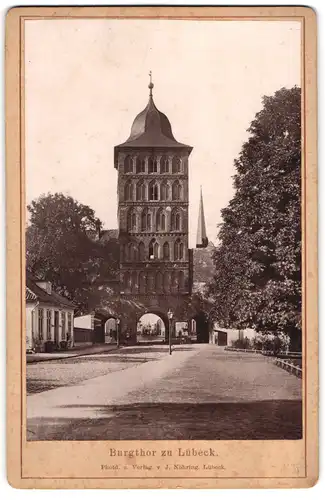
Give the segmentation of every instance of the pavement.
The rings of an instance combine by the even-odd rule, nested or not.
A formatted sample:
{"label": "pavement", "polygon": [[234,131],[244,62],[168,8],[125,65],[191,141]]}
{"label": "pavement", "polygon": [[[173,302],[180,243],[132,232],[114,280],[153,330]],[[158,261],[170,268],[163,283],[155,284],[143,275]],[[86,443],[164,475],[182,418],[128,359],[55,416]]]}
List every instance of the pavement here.
{"label": "pavement", "polygon": [[[213,345],[192,345],[188,346],[175,346],[172,356],[168,356],[168,350],[165,346],[153,348],[136,346],[123,348],[125,359],[131,359],[131,364],[124,363],[124,367],[69,385],[27,396],[27,440],[54,440],[183,439],[301,439],[302,429],[301,380],[279,368],[269,359],[255,354],[231,352]],[[106,360],[106,366],[114,365],[115,353],[97,356]],[[91,357],[86,357],[91,366]]]}
{"label": "pavement", "polygon": [[50,353],[36,353],[26,354],[26,359],[27,363],[33,363],[38,362],[47,361],[77,357],[84,355],[99,353],[106,353],[117,349],[116,344],[108,344],[104,345],[102,344],[100,345],[80,346],[73,348],[68,349],[70,350]]}

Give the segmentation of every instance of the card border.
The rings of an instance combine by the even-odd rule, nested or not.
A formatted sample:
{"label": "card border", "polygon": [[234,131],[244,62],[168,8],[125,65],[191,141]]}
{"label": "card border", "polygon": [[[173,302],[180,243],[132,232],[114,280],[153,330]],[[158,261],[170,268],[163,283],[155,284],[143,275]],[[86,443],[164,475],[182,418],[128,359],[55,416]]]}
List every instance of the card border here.
{"label": "card border", "polygon": [[[21,334],[20,351],[20,368],[17,364],[17,336],[14,332],[24,328],[24,291],[25,286],[24,265],[25,256],[24,233],[25,208],[24,181],[24,156],[23,139],[24,135],[23,32],[25,19],[71,19],[86,18],[145,19],[230,20],[300,20],[302,24],[302,79],[303,127],[302,132],[303,146],[302,187],[304,199],[302,216],[303,232],[303,271],[304,295],[303,304],[304,344],[303,348],[304,366],[304,407],[305,477],[285,478],[195,477],[160,478],[137,477],[116,479],[107,477],[89,478],[52,478],[55,482],[64,481],[64,487],[89,487],[85,486],[68,486],[76,479],[83,483],[98,479],[102,482],[108,481],[111,489],[126,479],[128,488],[139,487],[139,479],[145,480],[144,487],[167,480],[163,487],[174,487],[169,482],[185,482],[187,487],[229,487],[255,479],[254,487],[263,487],[270,479],[273,487],[281,487],[290,478],[296,485],[311,486],[318,480],[318,366],[311,364],[318,356],[317,318],[317,158],[317,136],[316,37],[316,14],[310,7],[56,7],[15,7],[8,12],[6,22],[6,145],[7,231],[7,371],[8,387],[14,387],[7,394],[7,458],[9,483],[16,487],[34,487],[35,479],[40,487],[51,482],[51,478],[26,478],[22,476],[22,462],[24,403],[24,355],[24,336]],[[17,416],[20,423],[20,449],[17,450],[16,422]],[[232,481],[231,485],[223,486],[219,484],[228,479]],[[15,306],[19,295],[20,301],[19,316]],[[196,485],[201,482],[211,482],[211,486]],[[17,249],[19,254],[19,273],[17,273]],[[20,377],[20,387],[17,391],[17,377]],[[17,474],[17,454],[19,458],[19,474]],[[16,205],[19,197],[19,214]],[[186,483],[196,481],[195,486]]]}

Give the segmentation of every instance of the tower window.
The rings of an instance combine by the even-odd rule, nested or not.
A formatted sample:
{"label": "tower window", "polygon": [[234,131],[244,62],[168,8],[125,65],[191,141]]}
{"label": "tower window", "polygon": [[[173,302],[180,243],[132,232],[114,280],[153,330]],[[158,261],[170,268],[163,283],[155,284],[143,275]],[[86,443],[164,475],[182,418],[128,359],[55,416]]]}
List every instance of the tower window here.
{"label": "tower window", "polygon": [[169,199],[169,186],[167,182],[163,182],[161,185],[161,200],[165,201]]}
{"label": "tower window", "polygon": [[151,213],[146,209],[144,210],[143,210],[141,218],[141,230],[144,231],[151,231],[152,229],[152,220]]}
{"label": "tower window", "polygon": [[170,250],[169,243],[167,242],[165,242],[163,246],[163,259],[165,260],[169,260],[170,256]]}
{"label": "tower window", "polygon": [[136,187],[136,199],[139,201],[145,201],[146,197],[146,187],[143,181],[139,181]]}
{"label": "tower window", "polygon": [[147,289],[149,292],[153,292],[155,288],[155,278],[153,273],[148,273],[147,282]]}
{"label": "tower window", "polygon": [[136,293],[137,291],[138,286],[137,279],[137,273],[135,270],[132,274],[132,293]]}
{"label": "tower window", "polygon": [[156,225],[157,232],[158,231],[166,231],[166,217],[165,213],[161,210],[159,210],[157,214]]}
{"label": "tower window", "polygon": [[142,272],[140,272],[139,277],[139,289],[140,293],[146,293],[146,275]]}
{"label": "tower window", "polygon": [[159,194],[158,188],[158,184],[155,182],[152,183],[150,183],[149,188],[149,200],[152,201],[157,201],[159,198],[158,192]]}
{"label": "tower window", "polygon": [[148,161],[148,173],[157,173],[158,169],[157,160],[158,159],[150,157]]}
{"label": "tower window", "polygon": [[166,271],[164,274],[163,279],[163,284],[165,294],[170,292],[170,287],[171,279],[170,272]]}
{"label": "tower window", "polygon": [[129,181],[125,184],[124,191],[124,200],[127,201],[131,201],[133,198],[133,184]]}
{"label": "tower window", "polygon": [[131,156],[127,156],[124,161],[124,173],[132,173],[133,171],[133,158]]}
{"label": "tower window", "polygon": [[136,229],[136,214],[134,210],[132,209],[131,209],[128,214],[127,221],[127,230],[130,231],[135,231]]}
{"label": "tower window", "polygon": [[175,173],[180,173],[181,171],[181,162],[180,158],[176,157],[173,157],[172,164],[172,172]]}
{"label": "tower window", "polygon": [[180,231],[181,229],[181,216],[179,212],[178,211],[174,211],[172,212],[171,221],[171,230],[174,231]]}
{"label": "tower window", "polygon": [[183,271],[179,271],[178,276],[178,286],[179,290],[184,290],[184,275]]}
{"label": "tower window", "polygon": [[184,246],[182,242],[178,239],[175,241],[174,248],[174,260],[182,260],[183,258],[183,250]]}
{"label": "tower window", "polygon": [[172,289],[174,292],[178,291],[178,275],[174,270],[172,273],[172,278],[171,282],[172,280],[171,286],[172,284]]}
{"label": "tower window", "polygon": [[129,243],[128,248],[128,261],[129,259],[132,263],[133,262],[137,261],[137,250],[136,246],[132,243]]}
{"label": "tower window", "polygon": [[140,156],[141,157],[137,157],[136,162],[136,173],[145,173],[146,167],[146,163],[145,158]]}
{"label": "tower window", "polygon": [[169,173],[169,161],[168,157],[164,156],[162,156],[160,160],[160,172],[163,173]]}
{"label": "tower window", "polygon": [[159,256],[159,245],[155,239],[154,239],[150,241],[149,248],[149,260],[158,260]]}
{"label": "tower window", "polygon": [[172,199],[175,200],[180,200],[181,198],[181,186],[178,180],[173,183],[172,190]]}
{"label": "tower window", "polygon": [[139,243],[138,251],[139,259],[140,261],[144,261],[145,259],[145,244],[142,242]]}

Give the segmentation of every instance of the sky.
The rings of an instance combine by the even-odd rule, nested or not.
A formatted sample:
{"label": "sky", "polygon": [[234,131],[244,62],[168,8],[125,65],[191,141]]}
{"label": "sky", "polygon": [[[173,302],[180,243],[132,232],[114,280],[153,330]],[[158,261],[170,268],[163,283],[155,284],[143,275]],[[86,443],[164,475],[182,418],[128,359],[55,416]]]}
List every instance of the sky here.
{"label": "sky", "polygon": [[189,226],[190,246],[195,246],[200,189],[202,184],[208,238],[215,242],[221,217],[221,209],[228,204],[233,195],[232,178],[235,160],[248,136],[247,130],[256,113],[261,109],[263,95],[271,95],[280,88],[300,85],[300,23],[296,21],[219,21],[73,19],[67,20],[27,20],[25,24],[25,121],[26,203],[46,192],[62,192],[93,208],[106,228],[117,228],[117,174],[113,162],[114,146],[127,140],[134,118],[148,103],[149,70],[153,75],[155,105],[169,117],[176,140],[193,146],[189,166]]}

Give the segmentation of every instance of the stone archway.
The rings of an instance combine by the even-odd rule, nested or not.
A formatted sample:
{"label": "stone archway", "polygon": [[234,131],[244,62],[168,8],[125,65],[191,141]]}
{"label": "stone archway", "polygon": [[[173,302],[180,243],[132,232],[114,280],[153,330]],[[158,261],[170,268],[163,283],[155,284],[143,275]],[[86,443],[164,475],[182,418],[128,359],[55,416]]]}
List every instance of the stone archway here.
{"label": "stone archway", "polygon": [[116,344],[117,342],[117,328],[118,330],[117,318],[114,316],[112,316],[106,319],[104,326],[104,334],[105,344]]}
{"label": "stone archway", "polygon": [[165,343],[168,339],[169,330],[168,325],[168,321],[167,317],[163,314],[157,311],[146,311],[137,317],[136,332],[136,342],[144,344],[153,343]]}

